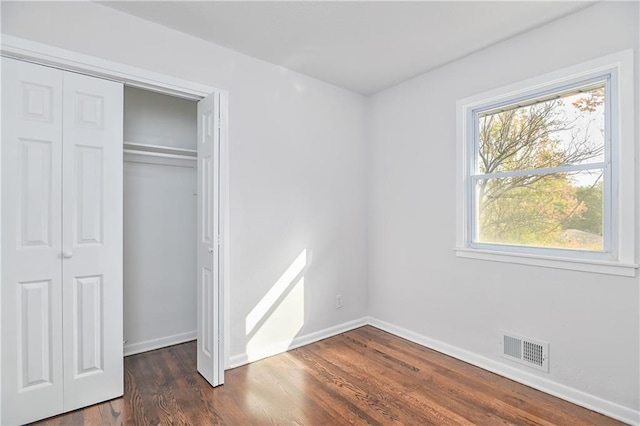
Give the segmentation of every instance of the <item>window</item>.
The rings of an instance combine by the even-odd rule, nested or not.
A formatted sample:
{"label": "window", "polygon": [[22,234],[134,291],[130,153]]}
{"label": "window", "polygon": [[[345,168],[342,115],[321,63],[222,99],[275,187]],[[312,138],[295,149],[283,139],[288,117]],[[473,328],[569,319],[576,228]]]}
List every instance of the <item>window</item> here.
{"label": "window", "polygon": [[474,109],[472,113],[473,126],[472,143],[473,157],[470,163],[470,186],[472,213],[471,244],[496,244],[573,249],[596,252],[609,252],[611,235],[609,227],[604,226],[611,212],[611,142],[609,121],[611,94],[609,89],[612,76],[608,74],[597,77],[596,82],[582,82],[542,96],[524,99],[514,104]]}
{"label": "window", "polygon": [[635,190],[632,56],[627,51],[489,93],[458,101],[459,154],[458,256],[635,276]]}

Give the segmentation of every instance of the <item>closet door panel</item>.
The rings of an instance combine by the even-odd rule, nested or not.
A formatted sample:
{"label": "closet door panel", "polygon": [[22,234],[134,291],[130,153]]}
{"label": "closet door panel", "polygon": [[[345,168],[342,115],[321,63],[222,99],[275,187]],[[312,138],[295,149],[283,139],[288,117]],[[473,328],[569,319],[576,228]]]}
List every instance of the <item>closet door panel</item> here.
{"label": "closet door panel", "polygon": [[62,126],[62,71],[14,60],[2,58],[2,142],[1,146],[2,178],[2,278],[0,289],[0,298],[2,305],[2,416],[0,424],[21,424],[60,413],[63,405],[61,277],[61,190]]}
{"label": "closet door panel", "polygon": [[63,237],[64,259],[63,263],[64,381],[65,385],[64,412],[123,395],[122,228],[122,166],[123,91],[122,84],[71,73],[64,73],[64,138],[65,148],[63,156]]}
{"label": "closet door panel", "polygon": [[213,387],[223,383],[223,367],[218,315],[219,280],[218,269],[219,243],[218,239],[219,209],[218,203],[219,189],[219,172],[218,168],[219,148],[219,95],[215,93],[198,102],[198,132],[197,155],[198,159],[197,172],[198,184],[197,215],[197,234],[198,238],[197,249],[198,284],[197,291],[197,370]]}

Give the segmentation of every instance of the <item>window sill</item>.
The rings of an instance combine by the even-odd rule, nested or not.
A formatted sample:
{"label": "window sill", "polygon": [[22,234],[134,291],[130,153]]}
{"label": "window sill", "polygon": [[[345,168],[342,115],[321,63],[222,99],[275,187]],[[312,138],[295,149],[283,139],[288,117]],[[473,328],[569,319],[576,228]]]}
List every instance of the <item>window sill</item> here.
{"label": "window sill", "polygon": [[455,249],[457,257],[508,263],[542,267],[595,273],[629,277],[635,277],[638,264],[629,264],[611,261],[602,261],[578,259],[552,257],[548,256],[518,253],[514,253],[459,247]]}

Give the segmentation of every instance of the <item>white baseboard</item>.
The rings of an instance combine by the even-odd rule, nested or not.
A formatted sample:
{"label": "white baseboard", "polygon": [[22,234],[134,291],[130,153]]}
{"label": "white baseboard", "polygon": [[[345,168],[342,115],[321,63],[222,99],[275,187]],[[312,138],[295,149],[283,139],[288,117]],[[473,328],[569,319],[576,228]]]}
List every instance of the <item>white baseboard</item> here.
{"label": "white baseboard", "polygon": [[234,368],[265,358],[316,342],[336,335],[368,324],[368,318],[361,318],[315,332],[295,337],[291,342],[279,342],[260,349],[259,353],[250,356],[246,353],[239,354],[231,356],[229,364],[226,368],[229,369]]}
{"label": "white baseboard", "polygon": [[178,334],[136,343],[128,343],[124,345],[124,356],[127,356],[153,350],[194,340],[197,338],[197,334],[196,329],[192,331]]}
{"label": "white baseboard", "polygon": [[419,334],[380,320],[368,317],[366,322],[370,325],[400,337],[479,367],[544,392],[621,421],[627,423],[636,425],[640,424],[640,412],[617,404],[587,393],[532,374],[491,359],[457,347]]}

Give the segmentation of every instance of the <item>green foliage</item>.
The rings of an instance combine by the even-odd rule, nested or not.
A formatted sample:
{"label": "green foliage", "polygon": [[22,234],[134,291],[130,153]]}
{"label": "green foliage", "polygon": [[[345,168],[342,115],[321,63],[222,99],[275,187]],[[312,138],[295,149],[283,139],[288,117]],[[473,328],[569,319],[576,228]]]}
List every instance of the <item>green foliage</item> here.
{"label": "green foliage", "polygon": [[598,181],[594,186],[582,187],[577,188],[576,195],[577,200],[584,209],[581,213],[572,215],[563,222],[564,229],[576,229],[602,236],[603,218],[602,219],[603,203],[603,191],[602,182]]}
{"label": "green foliage", "polygon": [[[525,179],[490,179],[487,183],[487,193],[501,192],[497,198],[487,198],[481,203],[480,220],[480,237],[482,241],[487,241],[511,244],[520,244],[553,247],[563,246],[562,227],[558,225],[571,215],[580,216],[584,209],[579,203],[576,196],[576,188],[571,184],[567,174],[557,174],[543,175],[534,181],[530,176]],[[517,182],[523,180],[527,182],[523,184]]]}

